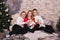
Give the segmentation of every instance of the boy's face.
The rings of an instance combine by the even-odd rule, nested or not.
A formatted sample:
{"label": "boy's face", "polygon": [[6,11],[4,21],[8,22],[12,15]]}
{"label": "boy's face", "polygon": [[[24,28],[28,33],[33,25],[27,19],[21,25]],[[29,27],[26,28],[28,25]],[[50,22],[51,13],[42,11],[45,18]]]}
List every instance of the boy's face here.
{"label": "boy's face", "polygon": [[33,12],[34,17],[35,16],[37,15],[37,11],[35,9]]}
{"label": "boy's face", "polygon": [[26,14],[27,13],[22,13],[21,17],[22,15],[22,18],[25,18]]}

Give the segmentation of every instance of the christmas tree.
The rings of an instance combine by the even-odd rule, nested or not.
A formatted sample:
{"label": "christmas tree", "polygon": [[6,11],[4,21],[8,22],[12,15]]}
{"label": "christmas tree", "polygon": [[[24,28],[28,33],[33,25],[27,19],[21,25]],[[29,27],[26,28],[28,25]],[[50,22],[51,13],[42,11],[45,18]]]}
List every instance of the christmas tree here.
{"label": "christmas tree", "polygon": [[9,29],[9,27],[11,24],[11,19],[12,21],[11,14],[10,16],[8,12],[9,10],[7,9],[10,9],[6,7],[5,4],[7,0],[0,0],[0,32],[3,32],[3,29]]}
{"label": "christmas tree", "polygon": [[59,32],[60,30],[60,16],[57,23],[57,28]]}

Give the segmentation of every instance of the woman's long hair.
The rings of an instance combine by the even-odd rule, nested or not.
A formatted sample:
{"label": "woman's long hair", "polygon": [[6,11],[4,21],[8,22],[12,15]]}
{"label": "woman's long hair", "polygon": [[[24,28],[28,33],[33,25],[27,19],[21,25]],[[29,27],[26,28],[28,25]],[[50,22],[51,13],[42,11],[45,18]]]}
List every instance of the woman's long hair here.
{"label": "woman's long hair", "polygon": [[32,10],[29,10],[26,15],[26,18],[28,18],[28,15],[30,11],[31,13],[31,18],[33,18],[33,14]]}

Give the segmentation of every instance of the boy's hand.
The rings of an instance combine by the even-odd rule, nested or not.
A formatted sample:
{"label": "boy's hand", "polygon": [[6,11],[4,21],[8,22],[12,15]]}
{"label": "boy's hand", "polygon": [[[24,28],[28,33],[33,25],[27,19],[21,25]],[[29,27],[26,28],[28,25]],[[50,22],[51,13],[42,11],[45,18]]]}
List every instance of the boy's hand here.
{"label": "boy's hand", "polygon": [[40,24],[40,27],[45,27],[45,25],[44,24]]}
{"label": "boy's hand", "polygon": [[37,24],[42,24],[39,22],[34,22]]}

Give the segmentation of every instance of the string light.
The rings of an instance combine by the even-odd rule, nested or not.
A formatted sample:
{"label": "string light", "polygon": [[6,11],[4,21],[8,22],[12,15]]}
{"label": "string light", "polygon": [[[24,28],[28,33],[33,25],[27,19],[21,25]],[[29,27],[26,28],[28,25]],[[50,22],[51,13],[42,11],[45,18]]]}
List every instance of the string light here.
{"label": "string light", "polygon": [[0,14],[1,15],[2,15],[1,11]]}
{"label": "string light", "polygon": [[8,12],[9,9],[8,8],[4,11],[7,12]]}
{"label": "string light", "polygon": [[10,20],[7,21],[10,22]]}
{"label": "string light", "polygon": [[1,7],[0,9],[2,10],[4,8]]}
{"label": "string light", "polygon": [[5,2],[1,2],[4,4],[5,4]]}
{"label": "string light", "polygon": [[8,16],[8,14],[5,15]]}
{"label": "string light", "polygon": [[2,26],[5,27],[5,25]]}

